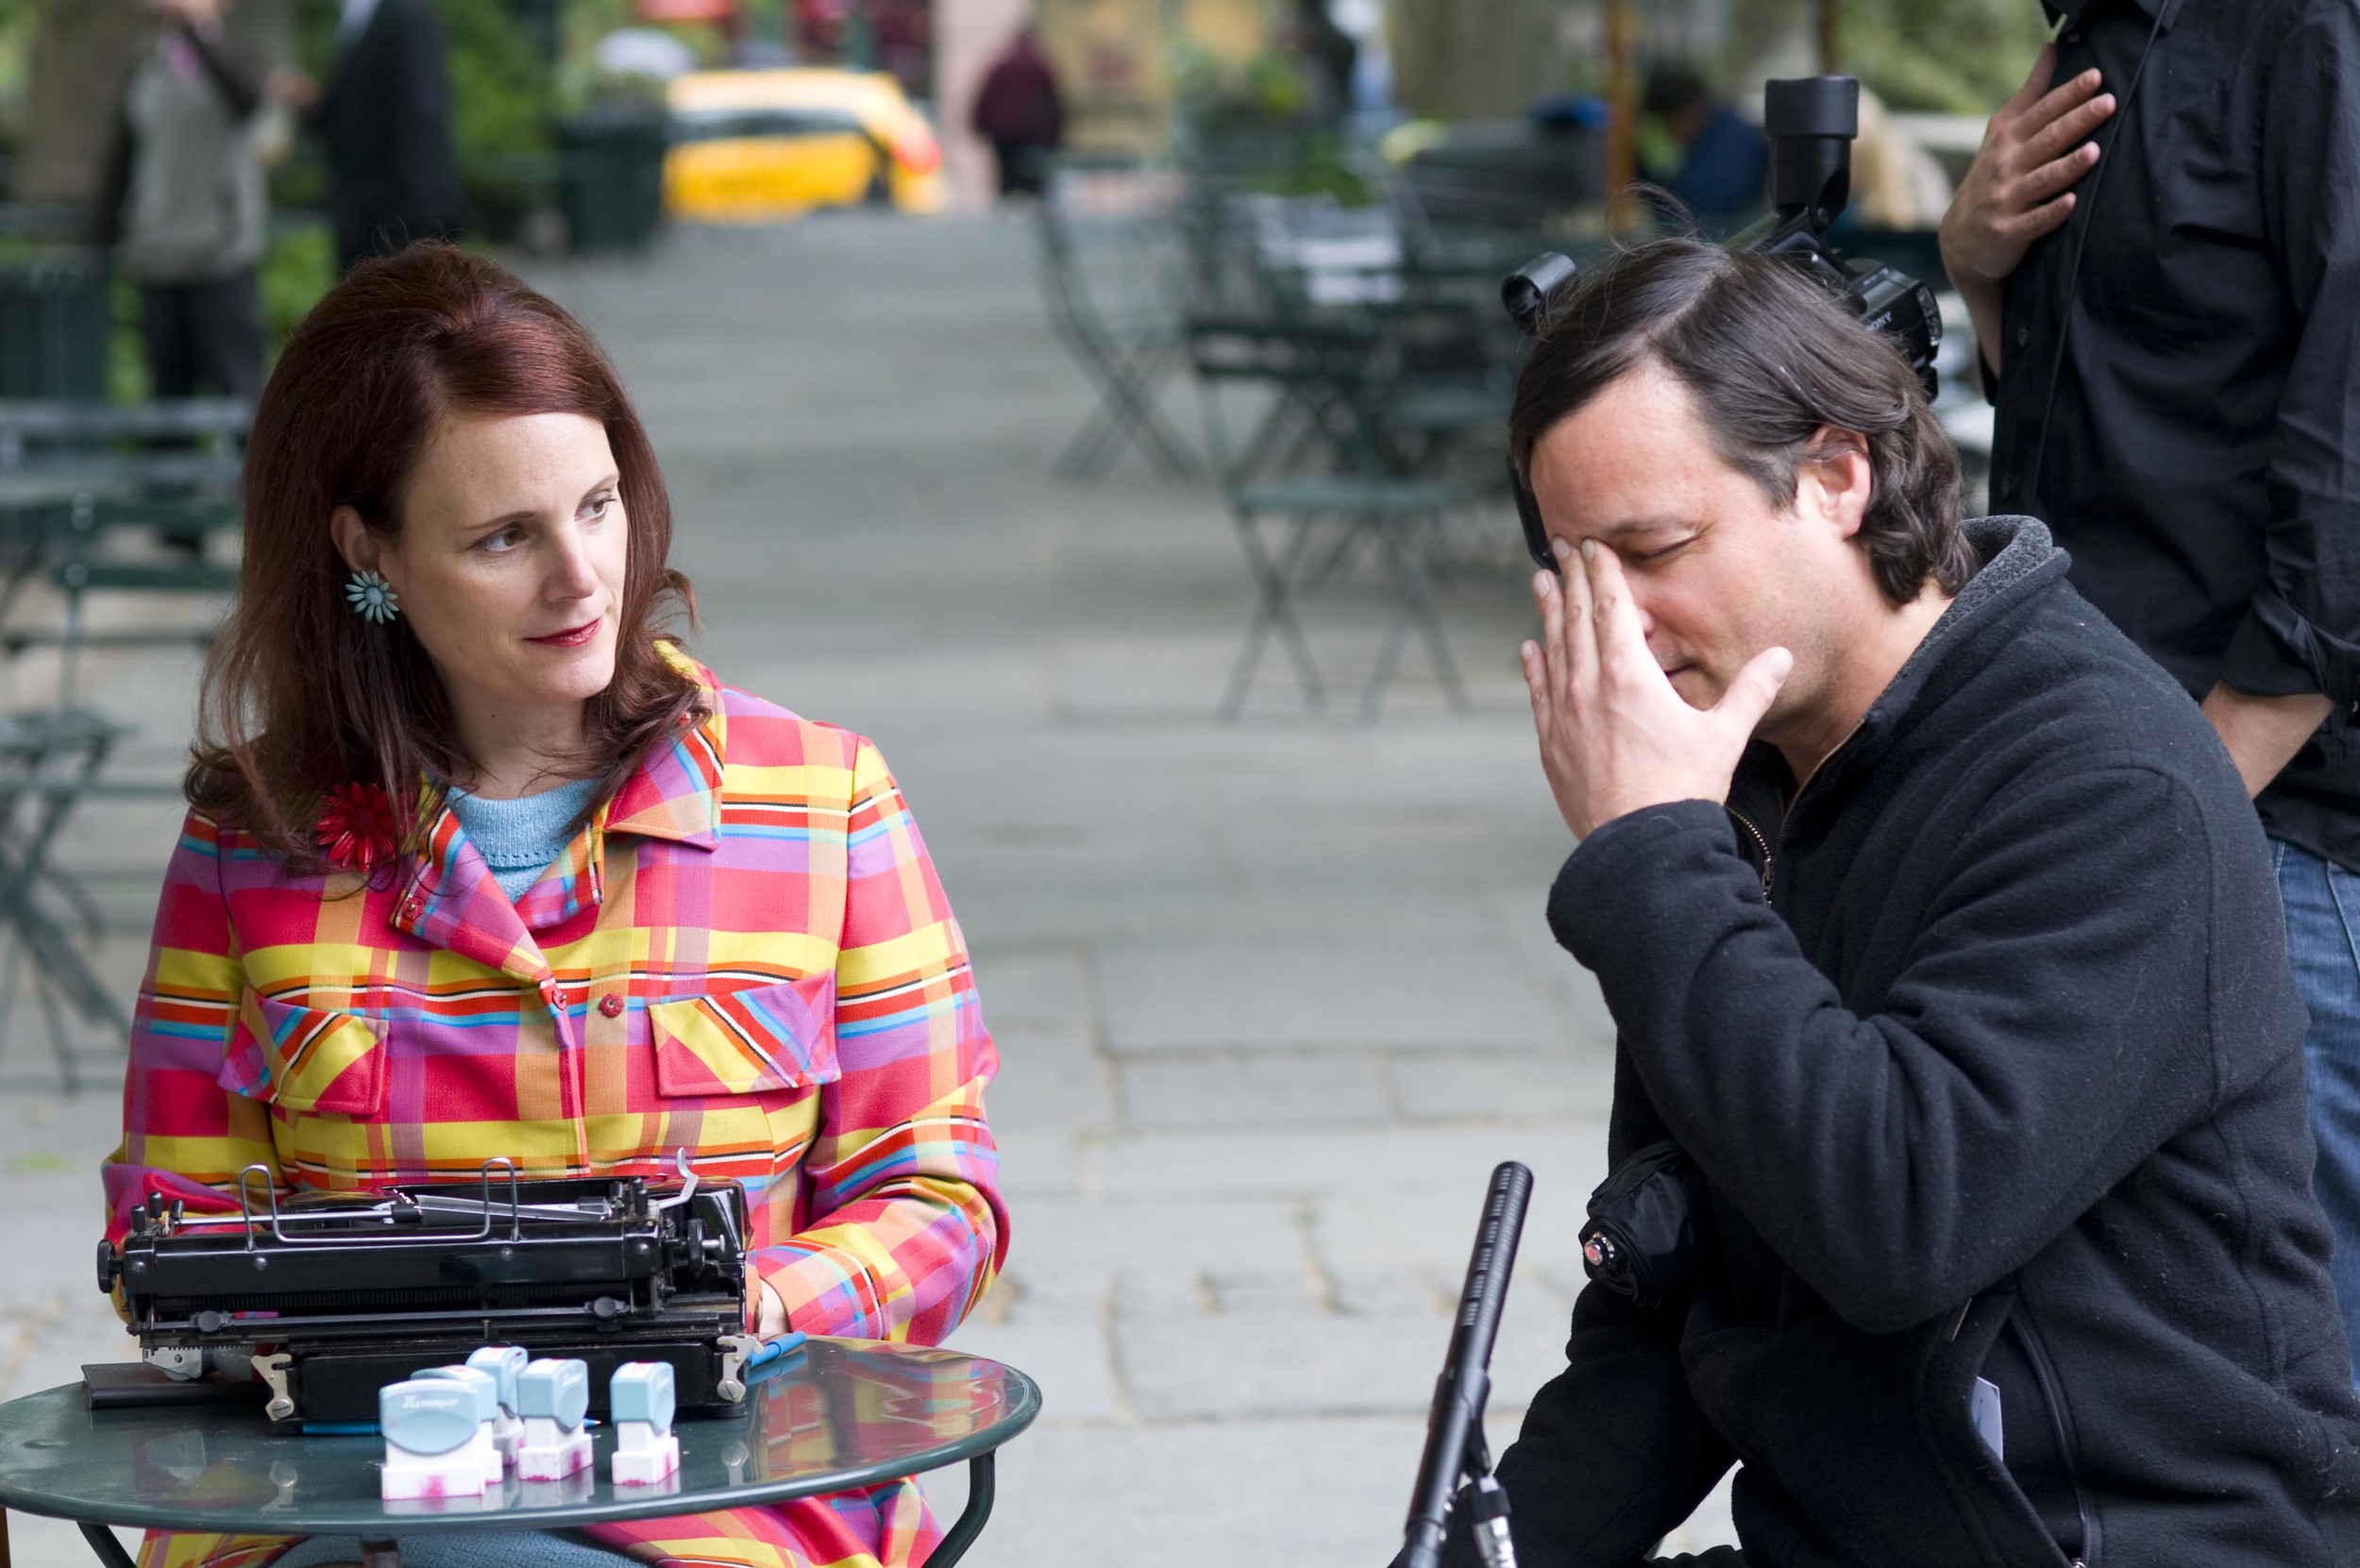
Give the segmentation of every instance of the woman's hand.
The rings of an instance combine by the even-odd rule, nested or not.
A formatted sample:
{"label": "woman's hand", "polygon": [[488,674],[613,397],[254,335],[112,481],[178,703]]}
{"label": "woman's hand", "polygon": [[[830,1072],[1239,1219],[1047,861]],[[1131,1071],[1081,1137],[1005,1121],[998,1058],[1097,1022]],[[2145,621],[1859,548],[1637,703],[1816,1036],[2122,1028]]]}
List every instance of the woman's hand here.
{"label": "woman's hand", "polygon": [[1608,821],[1647,806],[1687,800],[1725,801],[1738,759],[1793,667],[1793,656],[1782,647],[1767,649],[1748,661],[1713,709],[1699,711],[1681,699],[1649,651],[1619,560],[1611,548],[1586,540],[1577,562],[1560,540],[1556,544],[1564,576],[1538,573],[1532,584],[1545,640],[1523,644],[1522,653],[1543,767],[1563,818],[1578,838]]}
{"label": "woman's hand", "polygon": [[767,1339],[788,1332],[789,1325],[784,1302],[775,1290],[765,1280],[758,1284],[759,1292],[755,1328],[756,1337]]}

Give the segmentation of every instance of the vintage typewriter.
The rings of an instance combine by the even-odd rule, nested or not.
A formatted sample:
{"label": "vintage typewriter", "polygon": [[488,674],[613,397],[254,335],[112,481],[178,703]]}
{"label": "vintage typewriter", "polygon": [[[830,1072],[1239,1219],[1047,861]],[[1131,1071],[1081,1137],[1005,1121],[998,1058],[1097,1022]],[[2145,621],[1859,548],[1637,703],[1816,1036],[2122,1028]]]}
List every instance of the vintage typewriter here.
{"label": "vintage typewriter", "polygon": [[745,1361],[759,1342],[745,1333],[747,1218],[744,1192],[735,1183],[700,1184],[681,1156],[679,1179],[519,1180],[513,1162],[496,1157],[472,1184],[400,1185],[367,1193],[300,1192],[281,1205],[261,1165],[240,1172],[238,1214],[197,1215],[153,1197],[119,1248],[101,1243],[97,1270],[102,1290],[121,1286],[148,1369],[105,1394],[92,1381],[92,1403],[145,1403],[135,1381],[166,1397],[177,1384],[260,1379],[273,1421],[327,1424],[374,1422],[379,1389],[490,1344],[518,1344],[533,1356],[583,1359],[601,1398],[615,1366],[626,1361],[669,1362],[681,1409],[720,1413],[743,1407]]}

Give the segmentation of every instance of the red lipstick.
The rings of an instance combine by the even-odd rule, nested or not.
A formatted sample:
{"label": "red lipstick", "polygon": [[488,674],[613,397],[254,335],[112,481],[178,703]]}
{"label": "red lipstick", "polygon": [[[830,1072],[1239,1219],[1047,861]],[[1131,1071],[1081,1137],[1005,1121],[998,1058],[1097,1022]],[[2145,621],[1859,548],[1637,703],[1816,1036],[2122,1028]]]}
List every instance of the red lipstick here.
{"label": "red lipstick", "polygon": [[527,639],[541,646],[563,649],[578,648],[585,645],[595,637],[602,622],[602,617],[562,632]]}

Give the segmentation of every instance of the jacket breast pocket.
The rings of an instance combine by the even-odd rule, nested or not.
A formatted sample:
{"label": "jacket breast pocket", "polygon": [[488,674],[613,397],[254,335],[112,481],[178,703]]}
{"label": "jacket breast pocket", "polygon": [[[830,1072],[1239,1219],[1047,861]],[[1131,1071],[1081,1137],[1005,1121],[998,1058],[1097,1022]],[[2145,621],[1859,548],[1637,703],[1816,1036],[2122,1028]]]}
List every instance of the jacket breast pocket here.
{"label": "jacket breast pocket", "polygon": [[385,1096],[386,1053],[379,1025],[353,1014],[277,1001],[248,988],[243,996],[228,1052],[217,1079],[224,1087],[287,1110],[373,1117],[381,1113]]}
{"label": "jacket breast pocket", "polygon": [[776,1090],[801,1090],[835,1081],[839,1076],[834,1020],[835,985],[833,970],[816,976],[650,1005],[649,1010],[659,1093],[667,1097],[739,1095]]}

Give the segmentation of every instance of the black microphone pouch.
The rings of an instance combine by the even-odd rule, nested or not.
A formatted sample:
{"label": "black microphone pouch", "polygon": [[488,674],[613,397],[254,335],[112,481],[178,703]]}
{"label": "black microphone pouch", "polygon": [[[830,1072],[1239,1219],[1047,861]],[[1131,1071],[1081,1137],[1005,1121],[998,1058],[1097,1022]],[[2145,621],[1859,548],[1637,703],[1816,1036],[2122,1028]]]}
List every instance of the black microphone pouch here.
{"label": "black microphone pouch", "polygon": [[1678,1144],[1666,1140],[1634,1152],[1592,1195],[1580,1238],[1585,1271],[1590,1277],[1632,1299],[1642,1307],[1654,1308],[1681,1290],[1694,1275],[1698,1246],[1694,1206],[1688,1181],[1691,1165]]}

